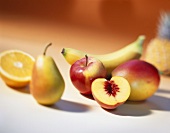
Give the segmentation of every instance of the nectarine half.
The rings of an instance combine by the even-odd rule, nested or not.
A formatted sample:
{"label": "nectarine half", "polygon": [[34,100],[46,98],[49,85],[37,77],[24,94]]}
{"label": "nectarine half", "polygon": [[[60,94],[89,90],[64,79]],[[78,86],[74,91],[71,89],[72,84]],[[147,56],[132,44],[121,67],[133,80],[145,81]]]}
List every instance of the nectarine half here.
{"label": "nectarine half", "polygon": [[99,104],[102,107],[106,109],[113,109],[124,103],[128,98],[130,94],[131,89],[129,84],[127,80],[125,78],[117,76],[115,76],[110,79],[111,80],[107,80],[104,78],[99,78],[93,81],[92,86],[92,94],[94,98]]}

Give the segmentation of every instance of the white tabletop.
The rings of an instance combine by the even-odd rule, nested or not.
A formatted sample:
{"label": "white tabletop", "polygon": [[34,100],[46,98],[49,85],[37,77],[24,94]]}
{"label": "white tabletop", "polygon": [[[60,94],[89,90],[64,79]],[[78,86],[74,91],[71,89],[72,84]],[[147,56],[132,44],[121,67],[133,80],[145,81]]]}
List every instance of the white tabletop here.
{"label": "white tabletop", "polygon": [[[28,25],[24,23],[17,23],[17,21],[11,22],[4,19],[1,24],[4,25],[2,29],[3,33],[0,39],[0,52],[9,49],[20,49],[31,54],[35,57],[43,52],[44,47],[50,40],[55,44],[49,48],[47,54],[53,56],[64,78],[66,85],[64,93],[61,100],[53,106],[49,107],[38,104],[29,92],[29,88],[14,89],[7,86],[1,78],[0,81],[0,133],[57,133],[65,133],[69,132],[74,133],[121,133],[125,132],[132,133],[168,133],[170,129],[170,77],[161,76],[161,82],[158,91],[151,97],[147,100],[142,102],[127,102],[116,109],[108,111],[103,109],[92,99],[82,96],[73,86],[69,78],[69,66],[60,53],[63,47],[73,47],[79,49],[90,50],[87,52],[92,52],[96,46],[91,45],[94,44],[100,43],[100,48],[94,51],[97,53],[103,53],[110,50],[110,48],[105,48],[104,43],[109,44],[111,43],[111,36],[105,36],[101,33],[91,32],[82,32],[78,29],[71,30],[71,28],[66,30],[62,27],[57,27],[48,29],[48,28],[37,25]],[[124,42],[130,42],[135,38],[128,38],[124,37]],[[122,46],[114,45],[112,47],[113,51]],[[84,45],[85,43],[89,43],[89,45]],[[93,39],[92,35],[95,35]],[[32,28],[32,30],[28,29]]]}

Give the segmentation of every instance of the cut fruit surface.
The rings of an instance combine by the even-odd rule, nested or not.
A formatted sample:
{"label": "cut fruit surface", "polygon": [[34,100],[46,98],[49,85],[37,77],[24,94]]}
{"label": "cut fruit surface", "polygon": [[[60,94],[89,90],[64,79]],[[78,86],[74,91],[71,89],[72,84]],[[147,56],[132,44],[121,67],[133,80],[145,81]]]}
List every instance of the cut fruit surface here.
{"label": "cut fruit surface", "polygon": [[33,57],[27,53],[19,50],[8,50],[1,53],[0,54],[0,73],[2,78],[5,82],[8,85],[14,87],[21,87],[26,86],[29,82],[31,78],[32,70],[34,62],[35,61]]}
{"label": "cut fruit surface", "polygon": [[100,78],[93,81],[92,86],[92,93],[95,100],[104,108],[109,109],[113,109],[124,103],[128,98],[130,94],[130,90],[131,90],[130,86],[128,82],[125,78],[116,76],[114,77],[112,77],[110,81],[107,80],[103,78]]}

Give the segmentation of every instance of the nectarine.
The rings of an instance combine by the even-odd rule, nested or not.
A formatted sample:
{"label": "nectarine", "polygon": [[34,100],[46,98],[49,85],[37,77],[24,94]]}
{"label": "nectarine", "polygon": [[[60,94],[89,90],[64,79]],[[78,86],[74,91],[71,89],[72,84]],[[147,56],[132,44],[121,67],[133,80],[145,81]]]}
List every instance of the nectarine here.
{"label": "nectarine", "polygon": [[128,100],[135,101],[139,101],[144,100],[150,97],[157,91],[160,81],[160,76],[158,71],[156,67],[149,63],[145,61],[139,60],[133,60],[126,62],[122,64],[116,68],[112,71],[112,76],[121,76],[127,79],[130,84],[131,88],[131,93]]}
{"label": "nectarine", "polygon": [[128,98],[130,94],[130,86],[128,82],[125,78],[117,76],[114,77],[113,77],[109,80],[104,79],[106,78],[99,78],[93,81],[92,84],[92,94],[94,98],[99,104],[102,107],[106,109],[112,109],[116,108],[124,103]]}

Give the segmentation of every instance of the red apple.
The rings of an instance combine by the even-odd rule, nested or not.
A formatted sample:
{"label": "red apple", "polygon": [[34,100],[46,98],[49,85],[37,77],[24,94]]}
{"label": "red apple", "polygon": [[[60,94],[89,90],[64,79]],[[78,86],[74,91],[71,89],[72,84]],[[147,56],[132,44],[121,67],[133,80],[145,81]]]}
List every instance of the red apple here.
{"label": "red apple", "polygon": [[104,66],[101,61],[95,58],[86,56],[85,57],[77,61],[73,64],[72,65],[70,69],[70,78],[74,86],[78,89],[81,94],[91,94],[91,85],[94,80],[98,78],[105,78],[107,72]]}
{"label": "red apple", "polygon": [[127,79],[130,84],[131,88],[131,93],[128,100],[135,101],[139,101],[144,100],[152,96],[157,90],[159,86],[160,80],[160,76],[158,71],[156,67],[147,62],[140,60],[133,60],[126,62],[120,65],[112,71],[112,76],[121,76]]}

